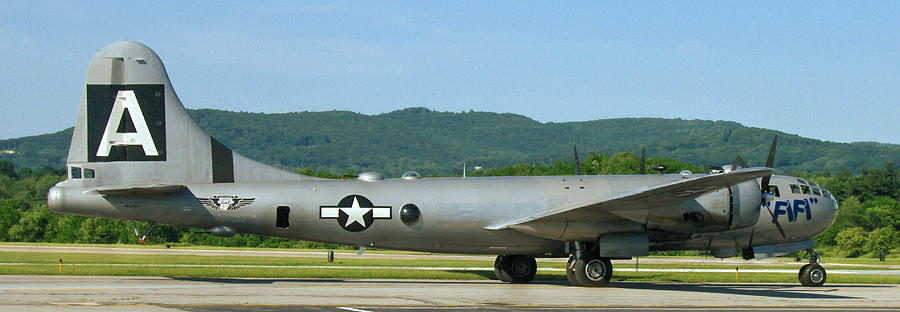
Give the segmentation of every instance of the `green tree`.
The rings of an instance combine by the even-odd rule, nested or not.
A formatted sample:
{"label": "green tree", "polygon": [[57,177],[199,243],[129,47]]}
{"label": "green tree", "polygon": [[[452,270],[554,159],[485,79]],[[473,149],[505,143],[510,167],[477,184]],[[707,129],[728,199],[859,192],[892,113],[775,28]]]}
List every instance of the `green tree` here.
{"label": "green tree", "polygon": [[873,231],[868,234],[868,239],[866,243],[865,248],[867,251],[877,253],[888,252],[900,245],[900,240],[897,236],[897,231],[892,227],[884,227]]}
{"label": "green tree", "polygon": [[19,222],[19,218],[20,218],[18,209],[16,209],[15,200],[4,199],[0,199],[0,241],[5,241],[9,239],[8,233],[8,229],[14,225]]}
{"label": "green tree", "polygon": [[7,160],[0,160],[0,176],[4,176],[8,177],[15,178],[17,177],[15,167],[13,163],[11,161]]}
{"label": "green tree", "polygon": [[42,209],[31,209],[21,214],[21,217],[18,223],[10,227],[8,231],[8,237],[10,241],[33,242],[38,242],[45,241],[46,238],[51,237],[55,234],[55,229],[53,228],[51,220],[56,218],[58,215],[50,212],[47,208]]}
{"label": "green tree", "polygon": [[880,196],[867,201],[863,205],[865,209],[864,213],[859,223],[868,230],[872,230],[885,227],[897,228],[900,224],[900,216],[898,216],[898,211],[900,211],[900,205],[897,200],[886,196]]}
{"label": "green tree", "polygon": [[867,233],[862,227],[854,227],[852,228],[844,229],[837,234],[835,240],[839,249],[845,253],[850,257],[855,257],[862,253],[867,241]]}

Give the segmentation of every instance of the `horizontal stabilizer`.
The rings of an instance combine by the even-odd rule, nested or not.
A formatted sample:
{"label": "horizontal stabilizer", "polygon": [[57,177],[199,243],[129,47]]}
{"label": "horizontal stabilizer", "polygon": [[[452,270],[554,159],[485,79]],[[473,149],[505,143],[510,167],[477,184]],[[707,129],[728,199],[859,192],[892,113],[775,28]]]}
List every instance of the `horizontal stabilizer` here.
{"label": "horizontal stabilizer", "polygon": [[539,214],[507,223],[486,227],[490,230],[498,230],[505,229],[511,226],[539,220],[546,220],[563,221],[567,213],[585,209],[592,210],[619,210],[648,207],[648,205],[661,204],[683,200],[701,195],[705,193],[739,183],[774,174],[774,169],[757,167],[734,170],[726,173],[714,174],[679,180],[667,183],[640,188],[632,191],[615,194],[598,200],[592,200],[561,207],[556,209],[551,209]]}
{"label": "horizontal stabilizer", "polygon": [[181,191],[186,187],[183,185],[161,184],[155,184],[157,185],[123,187],[99,188],[88,191],[89,192],[95,192],[104,195],[120,195],[143,194],[167,194],[176,193]]}

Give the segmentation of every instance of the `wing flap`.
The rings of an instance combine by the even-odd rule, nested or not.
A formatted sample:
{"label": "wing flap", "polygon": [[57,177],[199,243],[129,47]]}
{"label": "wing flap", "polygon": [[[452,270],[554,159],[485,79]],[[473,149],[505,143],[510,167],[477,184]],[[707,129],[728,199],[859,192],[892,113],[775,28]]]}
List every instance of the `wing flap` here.
{"label": "wing flap", "polygon": [[614,207],[618,210],[629,209],[636,207],[644,207],[648,204],[659,202],[668,202],[687,199],[730,185],[774,174],[774,169],[758,167],[740,169],[726,173],[714,174],[684,179],[667,183],[639,188],[632,191],[615,194],[602,199],[583,202],[546,211],[540,214],[502,224],[493,225],[485,228],[491,230],[499,230],[508,228],[512,226],[526,223],[542,219],[548,219],[565,213],[583,209],[609,209]]}
{"label": "wing flap", "polygon": [[185,185],[162,184],[154,184],[156,185],[136,186],[116,187],[100,188],[94,189],[86,192],[95,192],[104,195],[120,195],[143,194],[167,194],[179,192],[185,188]]}

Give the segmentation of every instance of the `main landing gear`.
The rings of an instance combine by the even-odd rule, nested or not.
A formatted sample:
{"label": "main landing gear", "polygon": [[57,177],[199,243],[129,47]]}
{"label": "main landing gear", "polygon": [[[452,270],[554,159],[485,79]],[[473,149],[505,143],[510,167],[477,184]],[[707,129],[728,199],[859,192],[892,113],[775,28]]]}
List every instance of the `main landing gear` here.
{"label": "main landing gear", "polygon": [[812,287],[820,287],[826,282],[827,276],[825,268],[819,264],[820,254],[811,249],[807,249],[805,254],[809,257],[803,259],[809,259],[809,263],[800,268],[798,275],[798,279],[803,286]]}
{"label": "main landing gear", "polygon": [[[599,287],[607,285],[612,277],[613,269],[610,259],[600,257],[596,248],[585,248],[585,244],[578,242],[573,242],[574,254],[570,257],[566,266],[566,277],[570,284],[578,286],[593,287]],[[510,255],[501,255],[496,258],[494,265],[495,274],[500,281],[514,283],[527,283],[534,279],[537,268],[535,258],[530,256]]]}
{"label": "main landing gear", "polygon": [[601,287],[608,284],[613,274],[613,267],[609,258],[600,257],[595,249],[591,249],[587,252],[582,252],[582,244],[575,242],[575,253],[569,258],[566,268],[566,276],[569,283],[576,286],[593,287]]}
{"label": "main landing gear", "polygon": [[500,281],[514,283],[527,283],[534,279],[537,270],[537,266],[535,258],[530,256],[512,255],[498,255],[495,261],[494,268],[495,274]]}

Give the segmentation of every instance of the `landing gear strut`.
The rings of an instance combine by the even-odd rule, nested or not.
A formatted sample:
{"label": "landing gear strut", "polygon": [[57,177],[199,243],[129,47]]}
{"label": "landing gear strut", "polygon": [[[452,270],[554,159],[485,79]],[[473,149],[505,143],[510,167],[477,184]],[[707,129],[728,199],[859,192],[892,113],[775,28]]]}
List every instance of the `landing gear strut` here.
{"label": "landing gear strut", "polygon": [[142,236],[141,236],[136,223],[133,219],[131,223],[134,233],[138,238],[139,236],[139,243],[143,244],[144,243],[145,243],[149,234],[150,234],[157,224],[158,223],[154,221],[151,225]]}
{"label": "landing gear strut", "polygon": [[798,277],[801,284],[808,287],[820,287],[826,282],[827,276],[825,268],[820,265],[819,262],[820,254],[811,249],[807,249],[806,253],[810,262],[799,269]]}
{"label": "landing gear strut", "polygon": [[576,252],[570,258],[567,264],[566,271],[567,280],[572,284],[577,286],[592,287],[601,287],[608,284],[613,274],[613,266],[608,258],[599,257],[596,248],[586,252],[581,252],[580,244],[575,244]]}
{"label": "landing gear strut", "polygon": [[510,255],[498,255],[495,261],[494,268],[495,274],[500,281],[514,283],[527,283],[533,280],[536,274],[537,266],[535,258],[530,256]]}

